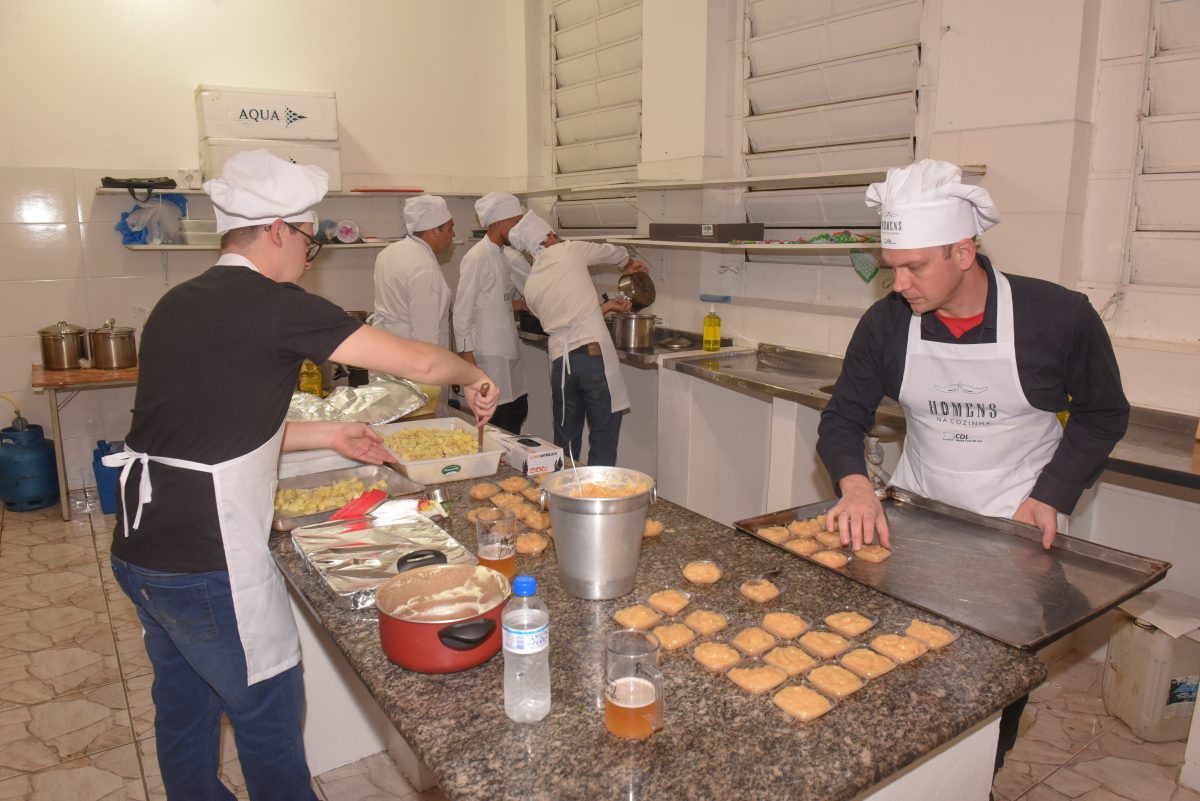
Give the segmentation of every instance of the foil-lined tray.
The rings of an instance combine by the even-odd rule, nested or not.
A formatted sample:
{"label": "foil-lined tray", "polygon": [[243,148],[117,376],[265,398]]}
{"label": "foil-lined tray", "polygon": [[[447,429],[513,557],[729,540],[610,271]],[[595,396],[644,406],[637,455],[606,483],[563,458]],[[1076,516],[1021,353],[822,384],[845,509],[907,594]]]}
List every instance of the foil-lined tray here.
{"label": "foil-lined tray", "polygon": [[358,422],[373,425],[387,423],[401,418],[425,406],[429,398],[412,382],[383,373],[372,373],[367,384],[357,387],[337,387],[325,398],[302,392],[293,393],[286,419],[290,421]]}
{"label": "foil-lined tray", "polygon": [[304,560],[305,565],[320,577],[332,593],[336,607],[358,610],[374,607],[376,589],[384,582],[397,574],[396,563],[399,558],[416,550],[431,549],[445,553],[449,564],[478,564],[476,557],[448,533],[429,518],[418,513],[383,525],[375,525],[371,517],[335,521],[297,528],[291,532],[294,547]]}
{"label": "foil-lined tray", "polygon": [[[334,483],[351,478],[358,478],[367,488],[381,481],[389,498],[412,497],[423,492],[426,487],[389,468],[378,465],[362,465],[357,467],[345,468],[291,477],[279,480],[277,491],[288,489],[310,489]],[[277,509],[273,518],[272,529],[279,531],[289,531],[295,528],[325,522],[340,508],[335,506],[310,514],[302,514]]]}
{"label": "foil-lined tray", "polygon": [[[891,556],[879,564],[856,558],[834,572],[1018,648],[1039,649],[1164,578],[1171,564],[1060,534],[1049,551],[1042,549],[1040,530],[1012,520],[978,515],[895,487],[877,490],[890,530]],[[831,508],[836,501],[824,501],[734,522],[735,528],[779,548],[784,546],[758,535],[758,529],[816,517]],[[783,549],[788,558],[802,558]]]}

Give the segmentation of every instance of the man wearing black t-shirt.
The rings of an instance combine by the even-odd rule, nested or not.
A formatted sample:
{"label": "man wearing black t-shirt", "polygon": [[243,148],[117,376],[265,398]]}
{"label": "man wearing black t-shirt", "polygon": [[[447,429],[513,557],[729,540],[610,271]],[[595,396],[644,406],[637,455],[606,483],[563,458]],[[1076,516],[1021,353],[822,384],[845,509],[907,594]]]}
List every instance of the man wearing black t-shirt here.
{"label": "man wearing black t-shirt", "polygon": [[[867,204],[880,210],[882,255],[894,272],[893,294],[877,302],[864,314],[851,339],[832,397],[821,417],[817,448],[842,499],[827,513],[827,525],[856,550],[879,534],[882,545],[890,546],[887,522],[864,467],[863,437],[874,423],[876,407],[885,394],[898,400],[906,418],[906,444],[891,483],[923,496],[988,516],[1009,517],[1038,527],[1047,550],[1084,490],[1095,481],[1127,426],[1129,408],[1107,331],[1085,296],[1045,281],[1001,274],[976,249],[975,237],[1000,220],[986,189],[963,184],[958,166],[926,159],[908,167],[889,170],[887,180],[868,188]],[[1002,710],[995,770],[1014,743],[1025,696]],[[1065,430],[1055,413],[1070,411]]]}
{"label": "man wearing black t-shirt", "polygon": [[328,447],[350,458],[377,464],[390,457],[377,433],[360,424],[283,423],[302,360],[335,360],[434,384],[461,383],[481,422],[489,418],[497,396],[484,373],[440,347],[406,340],[360,324],[332,303],[307,293],[296,284],[316,255],[313,206],[325,193],[328,177],[318,168],[288,163],[263,151],[240,153],[228,161],[221,178],[204,184],[214,203],[223,249],[215,267],[165,293],[145,325],[133,421],[124,452],[106,458],[122,467],[120,501],[112,549],[113,573],[137,609],[155,676],[153,686],[158,758],[168,798],[233,799],[217,777],[220,715],[230,717],[250,799],[314,799],[301,736],[303,696],[298,635],[281,577],[267,550],[279,451]]}

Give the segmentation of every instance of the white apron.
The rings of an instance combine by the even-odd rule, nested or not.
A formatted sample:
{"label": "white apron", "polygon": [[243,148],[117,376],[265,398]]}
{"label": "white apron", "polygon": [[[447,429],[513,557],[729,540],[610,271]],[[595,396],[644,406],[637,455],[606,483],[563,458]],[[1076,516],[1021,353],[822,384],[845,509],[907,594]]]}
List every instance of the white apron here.
{"label": "white apron", "polygon": [[[914,314],[910,322],[904,373],[898,399],[906,417],[907,430],[903,452],[891,483],[926,497],[987,516],[1010,518],[1030,493],[1040,472],[1053,456],[1063,432],[1055,414],[1034,408],[1029,403],[1020,384],[1015,353],[1011,291],[1006,277],[996,271],[997,323],[995,343],[959,344],[926,341],[921,338],[921,317]],[[1059,531],[1065,531],[1065,515],[1059,515]]]}
{"label": "white apron", "polygon": [[[141,462],[142,468],[133,528],[140,526],[142,506],[152,501],[151,462],[157,462],[179,468],[211,473],[219,522],[240,638],[245,653],[248,685],[268,679],[298,664],[301,655],[297,629],[287,596],[282,575],[269,554],[268,543],[276,487],[279,456],[286,424],[282,424],[274,436],[250,453],[212,465],[130,451],[104,456],[102,462],[109,467],[121,467],[120,488],[124,499],[127,478],[134,462]],[[124,513],[125,535],[129,532],[129,508]]]}

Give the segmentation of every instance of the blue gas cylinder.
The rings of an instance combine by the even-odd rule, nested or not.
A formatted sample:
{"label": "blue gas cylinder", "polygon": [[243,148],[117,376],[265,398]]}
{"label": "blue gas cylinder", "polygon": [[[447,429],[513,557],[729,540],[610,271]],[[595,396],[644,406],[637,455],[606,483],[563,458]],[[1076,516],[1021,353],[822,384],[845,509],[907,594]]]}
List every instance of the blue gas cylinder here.
{"label": "blue gas cylinder", "polygon": [[52,506],[59,501],[56,459],[52,441],[44,439],[42,425],[31,424],[22,431],[12,427],[0,429],[0,497],[9,511],[29,511]]}

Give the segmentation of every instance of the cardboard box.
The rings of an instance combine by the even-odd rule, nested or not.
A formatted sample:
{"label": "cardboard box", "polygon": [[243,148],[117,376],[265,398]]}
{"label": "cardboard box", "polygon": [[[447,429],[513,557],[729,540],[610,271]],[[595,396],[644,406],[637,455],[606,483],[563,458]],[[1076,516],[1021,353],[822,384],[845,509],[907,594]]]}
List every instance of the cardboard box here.
{"label": "cardboard box", "polygon": [[553,472],[562,469],[564,462],[563,450],[556,445],[531,435],[516,435],[506,434],[501,436],[501,443],[505,450],[505,462],[522,473],[530,476]]}
{"label": "cardboard box", "polygon": [[329,174],[329,191],[341,191],[340,149],[336,142],[288,141],[264,139],[206,139],[200,142],[200,164],[205,180],[219,176],[226,161],[236,153],[249,150],[265,149],[279,157],[296,163],[317,165]]}
{"label": "cardboard box", "polygon": [[761,241],[764,235],[764,225],[760,223],[649,223],[649,239],[664,241],[684,241],[726,243],[734,240],[753,241]]}
{"label": "cardboard box", "polygon": [[195,91],[198,134],[201,140],[219,138],[336,141],[338,137],[338,123],[335,93],[326,91],[295,91],[219,86],[200,84]]}

